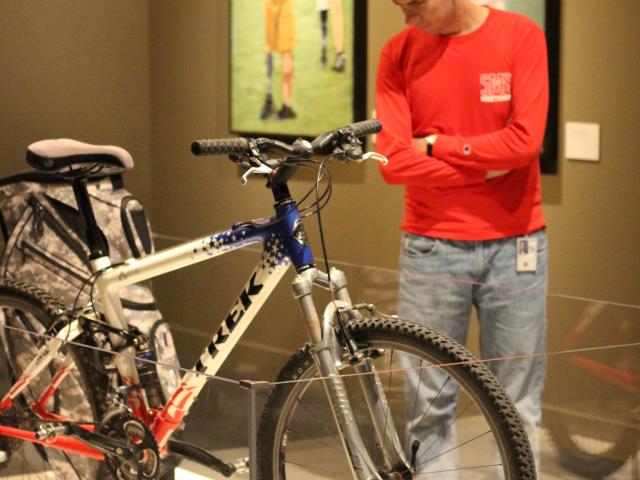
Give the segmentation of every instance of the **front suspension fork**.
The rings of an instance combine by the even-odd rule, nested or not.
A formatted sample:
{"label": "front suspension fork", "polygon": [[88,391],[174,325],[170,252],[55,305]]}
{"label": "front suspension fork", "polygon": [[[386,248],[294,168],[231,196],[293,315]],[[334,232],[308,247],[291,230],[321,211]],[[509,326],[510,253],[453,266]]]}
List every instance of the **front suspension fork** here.
{"label": "front suspension fork", "polygon": [[[312,352],[324,384],[342,440],[343,446],[350,461],[353,478],[361,480],[381,479],[380,473],[368,452],[362,439],[339,368],[342,363],[343,352],[335,333],[335,323],[339,310],[352,308],[346,285],[346,278],[343,272],[336,269],[331,269],[331,284],[327,275],[314,268],[298,274],[292,285],[295,297],[300,305],[312,345]],[[356,372],[361,373],[360,380],[375,430],[386,462],[388,466],[408,466],[393,420],[390,415],[385,394],[378,376],[370,359],[363,359],[356,367]],[[321,323],[311,296],[313,284],[332,290],[336,299],[327,306]]]}

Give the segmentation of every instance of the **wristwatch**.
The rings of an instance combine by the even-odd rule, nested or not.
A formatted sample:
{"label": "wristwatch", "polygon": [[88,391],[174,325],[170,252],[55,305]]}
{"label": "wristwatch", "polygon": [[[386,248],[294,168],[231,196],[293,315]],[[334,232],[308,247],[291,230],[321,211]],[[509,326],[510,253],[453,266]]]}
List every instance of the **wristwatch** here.
{"label": "wristwatch", "polygon": [[426,146],[426,152],[428,156],[432,157],[433,155],[433,146],[434,146],[437,139],[437,135],[436,134],[432,134],[426,137],[425,136]]}

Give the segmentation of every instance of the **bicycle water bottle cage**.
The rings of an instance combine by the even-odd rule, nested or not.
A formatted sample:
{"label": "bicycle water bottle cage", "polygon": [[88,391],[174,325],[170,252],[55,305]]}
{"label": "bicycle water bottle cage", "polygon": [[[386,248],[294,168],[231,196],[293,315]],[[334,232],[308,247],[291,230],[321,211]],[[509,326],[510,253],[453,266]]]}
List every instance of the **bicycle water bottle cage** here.
{"label": "bicycle water bottle cage", "polygon": [[93,145],[70,139],[50,139],[36,142],[28,146],[26,157],[27,164],[40,171],[71,177],[86,176],[104,176],[127,171],[133,169],[134,164],[131,155],[121,147],[102,145]]}

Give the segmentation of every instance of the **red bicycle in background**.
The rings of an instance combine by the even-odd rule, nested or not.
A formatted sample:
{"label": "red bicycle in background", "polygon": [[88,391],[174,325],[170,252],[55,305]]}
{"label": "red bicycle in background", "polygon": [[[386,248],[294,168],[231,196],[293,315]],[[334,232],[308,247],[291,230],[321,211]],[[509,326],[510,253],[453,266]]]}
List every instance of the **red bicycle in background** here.
{"label": "red bicycle in background", "polygon": [[577,351],[568,355],[565,373],[569,371],[572,377],[571,388],[558,403],[562,406],[545,410],[545,423],[560,454],[560,463],[569,470],[586,478],[601,479],[618,470],[632,457],[637,455],[640,444],[640,356],[637,349],[629,348],[595,349],[591,351],[579,351],[582,347],[597,345],[625,345],[639,336],[640,325],[637,318],[632,318],[631,312],[608,309],[605,303],[596,302],[588,305],[583,312],[576,326],[566,338],[562,350]]}

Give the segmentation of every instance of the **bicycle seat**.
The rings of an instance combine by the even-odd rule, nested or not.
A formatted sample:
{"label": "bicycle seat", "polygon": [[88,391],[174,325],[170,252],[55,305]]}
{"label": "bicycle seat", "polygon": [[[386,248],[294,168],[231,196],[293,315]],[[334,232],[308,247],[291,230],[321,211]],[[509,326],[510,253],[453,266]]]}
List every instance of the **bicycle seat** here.
{"label": "bicycle seat", "polygon": [[92,175],[97,174],[103,175],[123,172],[132,169],[134,165],[131,155],[121,147],[105,145],[93,145],[70,139],[49,139],[36,142],[28,146],[26,160],[28,164],[38,170],[53,173],[70,173],[75,170],[80,174]]}

